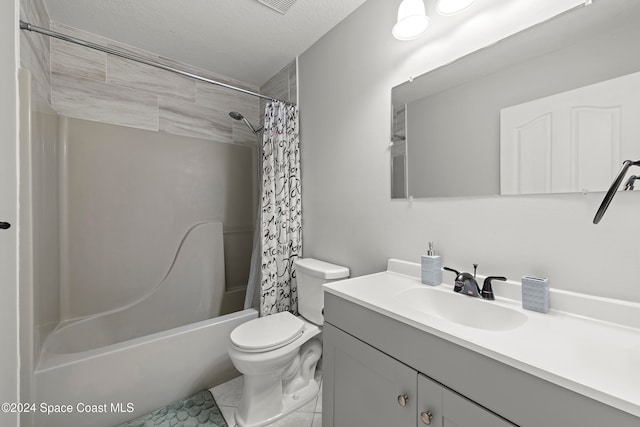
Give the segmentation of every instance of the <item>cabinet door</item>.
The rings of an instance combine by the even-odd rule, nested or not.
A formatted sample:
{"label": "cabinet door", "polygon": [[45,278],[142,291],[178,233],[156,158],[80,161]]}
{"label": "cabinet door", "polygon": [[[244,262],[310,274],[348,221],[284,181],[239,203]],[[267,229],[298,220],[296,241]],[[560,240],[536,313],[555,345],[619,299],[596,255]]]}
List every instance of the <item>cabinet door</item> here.
{"label": "cabinet door", "polygon": [[443,422],[442,401],[443,395],[442,395],[444,387],[440,384],[421,374],[418,374],[418,403],[417,411],[418,421],[417,425],[421,427],[428,425],[431,427],[443,427]]}
{"label": "cabinet door", "polygon": [[323,403],[323,427],[416,427],[417,389],[417,372],[394,359],[357,339],[325,323],[324,333],[324,367],[325,373]]}
{"label": "cabinet door", "polygon": [[443,416],[443,427],[517,427],[516,425],[509,422],[480,406],[443,387],[442,397],[443,405],[442,404]]}

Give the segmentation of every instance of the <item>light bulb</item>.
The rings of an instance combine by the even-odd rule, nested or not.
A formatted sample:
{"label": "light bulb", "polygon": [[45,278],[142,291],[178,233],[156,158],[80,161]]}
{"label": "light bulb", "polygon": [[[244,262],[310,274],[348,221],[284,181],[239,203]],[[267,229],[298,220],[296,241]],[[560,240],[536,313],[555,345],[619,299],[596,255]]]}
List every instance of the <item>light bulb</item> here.
{"label": "light bulb", "polygon": [[403,0],[398,9],[397,23],[393,27],[392,33],[394,37],[400,40],[411,40],[417,38],[425,32],[429,24],[429,18],[426,16],[425,7],[423,0]]}

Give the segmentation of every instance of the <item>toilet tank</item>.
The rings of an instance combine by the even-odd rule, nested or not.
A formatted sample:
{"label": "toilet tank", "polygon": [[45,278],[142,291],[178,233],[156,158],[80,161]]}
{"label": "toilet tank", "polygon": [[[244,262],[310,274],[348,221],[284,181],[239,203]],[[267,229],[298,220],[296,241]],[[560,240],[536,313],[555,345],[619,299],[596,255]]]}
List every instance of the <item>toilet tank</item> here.
{"label": "toilet tank", "polygon": [[318,325],[322,325],[324,321],[323,311],[324,303],[323,284],[349,277],[349,268],[337,265],[311,258],[298,259],[294,263],[296,272],[298,300],[298,310],[299,314],[309,321]]}

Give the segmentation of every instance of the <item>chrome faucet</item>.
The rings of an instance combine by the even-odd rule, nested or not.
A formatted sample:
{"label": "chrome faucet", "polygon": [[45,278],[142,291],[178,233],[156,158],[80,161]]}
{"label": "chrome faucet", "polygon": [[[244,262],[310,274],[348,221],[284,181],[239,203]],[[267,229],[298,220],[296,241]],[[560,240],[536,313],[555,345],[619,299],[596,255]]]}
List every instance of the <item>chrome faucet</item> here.
{"label": "chrome faucet", "polygon": [[476,280],[476,275],[478,264],[473,264],[474,268],[473,276],[472,274],[465,272],[460,272],[454,269],[447,267],[443,267],[444,270],[450,271],[456,274],[453,291],[455,292],[474,297],[481,297],[484,299],[495,300],[491,281],[496,280],[506,281],[508,279],[503,276],[489,276],[485,278],[482,290],[480,288]]}
{"label": "chrome faucet", "polygon": [[454,269],[447,267],[443,267],[444,270],[450,271],[456,274],[454,285],[454,292],[460,293],[471,296],[475,297],[479,297],[481,292],[479,287],[475,278],[478,264],[474,264],[474,272],[473,277],[470,273],[464,272],[460,272]]}

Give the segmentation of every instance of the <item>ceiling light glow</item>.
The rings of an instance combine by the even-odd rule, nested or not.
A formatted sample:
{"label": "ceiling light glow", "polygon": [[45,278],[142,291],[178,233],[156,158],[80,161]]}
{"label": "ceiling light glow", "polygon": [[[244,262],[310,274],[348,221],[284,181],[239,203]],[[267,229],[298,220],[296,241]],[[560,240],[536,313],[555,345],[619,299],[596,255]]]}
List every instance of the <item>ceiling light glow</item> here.
{"label": "ceiling light glow", "polygon": [[475,0],[438,0],[436,8],[439,14],[444,15],[453,15],[462,12],[471,7]]}

